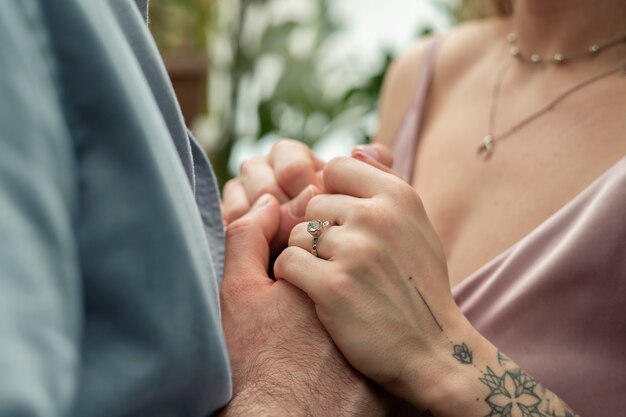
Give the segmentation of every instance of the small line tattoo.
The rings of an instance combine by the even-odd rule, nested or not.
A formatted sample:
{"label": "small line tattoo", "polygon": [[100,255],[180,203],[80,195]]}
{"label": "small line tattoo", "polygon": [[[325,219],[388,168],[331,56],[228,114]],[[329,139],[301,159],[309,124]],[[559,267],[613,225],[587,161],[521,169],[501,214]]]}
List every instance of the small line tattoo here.
{"label": "small line tattoo", "polygon": [[437,319],[429,305],[422,294],[416,286],[415,289],[424,304],[427,308],[429,312],[435,323],[440,330],[442,332],[443,332],[443,328],[439,321]]}
{"label": "small line tattoo", "polygon": [[465,343],[460,344],[462,345],[454,345],[453,350],[452,356],[458,361],[462,364],[466,364],[468,365],[473,363],[473,355],[471,351]]}

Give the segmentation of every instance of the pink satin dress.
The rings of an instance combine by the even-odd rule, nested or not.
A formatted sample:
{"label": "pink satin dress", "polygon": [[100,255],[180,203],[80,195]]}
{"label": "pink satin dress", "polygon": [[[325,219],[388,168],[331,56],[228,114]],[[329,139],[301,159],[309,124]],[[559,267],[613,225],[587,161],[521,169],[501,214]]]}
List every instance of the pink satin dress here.
{"label": "pink satin dress", "polygon": [[[530,374],[554,392],[583,417],[607,417],[626,416],[626,156],[622,158],[573,199],[527,235],[465,279],[452,290],[458,306],[477,330]],[[420,127],[434,68],[434,58],[442,38],[435,38],[426,58],[418,91],[394,142],[395,168],[407,180],[412,179]]]}

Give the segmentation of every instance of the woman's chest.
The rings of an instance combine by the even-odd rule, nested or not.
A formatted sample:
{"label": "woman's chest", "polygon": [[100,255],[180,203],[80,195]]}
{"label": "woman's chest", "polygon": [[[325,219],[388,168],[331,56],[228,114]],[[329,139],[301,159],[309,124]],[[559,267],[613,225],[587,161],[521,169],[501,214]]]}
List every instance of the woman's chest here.
{"label": "woman's chest", "polygon": [[465,103],[447,103],[446,109],[439,109],[437,117],[427,122],[421,136],[413,183],[423,200],[430,218],[441,239],[448,261],[451,284],[456,285],[483,265],[513,245],[567,204],[626,153],[626,127],[616,114],[597,111],[596,117],[583,118],[574,107],[569,112],[555,113],[526,127],[515,134],[495,143],[494,153],[488,160],[477,154],[476,150],[487,131],[488,101],[478,99],[473,107]]}

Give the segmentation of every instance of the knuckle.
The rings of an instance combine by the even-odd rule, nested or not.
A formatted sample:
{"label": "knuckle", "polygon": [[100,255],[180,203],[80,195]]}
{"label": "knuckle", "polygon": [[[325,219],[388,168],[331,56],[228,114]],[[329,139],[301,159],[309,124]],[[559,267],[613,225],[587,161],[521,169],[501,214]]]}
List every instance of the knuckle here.
{"label": "knuckle", "polygon": [[404,207],[408,207],[412,210],[417,210],[420,212],[424,211],[423,201],[415,189],[405,182],[400,180],[401,181],[395,181],[388,189],[389,195],[391,198],[391,203],[396,206]]}
{"label": "knuckle", "polygon": [[413,190],[411,186],[407,183],[403,181],[398,178],[394,178],[388,186],[388,192],[393,195],[401,197],[408,195],[410,190]]}
{"label": "knuckle", "polygon": [[336,272],[322,280],[322,285],[325,296],[330,300],[336,302],[347,298],[352,290],[353,290],[352,279],[351,275],[346,273]]}
{"label": "knuckle", "polygon": [[342,272],[349,275],[372,269],[372,266],[379,264],[384,260],[384,252],[380,246],[376,244],[377,241],[372,239],[364,234],[350,234],[343,238],[345,244],[340,248],[339,255],[347,261],[342,264]]}
{"label": "knuckle", "polygon": [[301,236],[302,237],[305,230],[305,223],[301,223],[297,225],[291,230],[289,238],[289,243],[288,241],[289,246],[295,246],[299,243],[298,242],[302,240]]}
{"label": "knuckle", "polygon": [[224,205],[222,209],[223,214],[224,218],[229,222],[232,222],[237,219],[244,215],[247,211],[247,208],[228,205]]}
{"label": "knuckle", "polygon": [[244,218],[241,218],[228,225],[225,232],[227,240],[231,239],[243,234],[246,235],[250,233],[256,226],[250,221]]}
{"label": "knuckle", "polygon": [[264,161],[264,158],[260,157],[254,157],[242,162],[242,163],[240,167],[240,174],[241,176],[245,176],[253,174],[257,166]]}
{"label": "knuckle", "polygon": [[294,262],[297,255],[297,249],[294,247],[286,247],[282,252],[277,258],[274,264],[274,272],[279,276],[284,276],[287,270],[287,266]]}
{"label": "knuckle", "polygon": [[419,197],[415,189],[411,185],[404,181],[399,178],[394,178],[389,187],[390,193],[395,195],[401,198],[415,201],[419,201]]}
{"label": "knuckle", "polygon": [[251,169],[252,161],[250,160],[246,160],[242,162],[240,166],[240,175],[242,176],[249,175],[250,172],[252,168]]}
{"label": "knuckle", "polygon": [[408,205],[410,211],[415,212],[421,214],[425,213],[425,209],[421,198],[415,190],[411,190],[404,195],[403,194],[404,205]]}
{"label": "knuckle", "polygon": [[307,148],[304,144],[298,141],[291,139],[280,139],[273,145],[271,151],[273,154],[277,154],[285,152],[289,152],[295,148]]}
{"label": "knuckle", "polygon": [[230,193],[236,188],[240,185],[240,181],[236,178],[233,178],[225,183],[224,188],[224,194],[228,194]]}
{"label": "knuckle", "polygon": [[276,174],[276,178],[278,183],[282,186],[292,183],[293,181],[306,175],[310,172],[312,174],[314,171],[312,163],[310,161],[303,159],[294,159],[282,165],[277,169]]}
{"label": "knuckle", "polygon": [[350,162],[351,158],[344,156],[339,156],[330,160],[327,165],[327,168],[334,169],[340,169]]}
{"label": "knuckle", "polygon": [[343,156],[339,156],[341,157],[336,157],[330,160],[327,164],[324,170],[324,177],[328,176],[332,177],[337,175],[341,173],[346,167],[350,162],[350,158]]}
{"label": "knuckle", "polygon": [[365,200],[359,200],[354,203],[351,211],[351,215],[352,219],[360,224],[369,225],[375,217],[374,216],[373,209],[377,206],[370,206]]}
{"label": "knuckle", "polygon": [[315,213],[317,210],[321,205],[325,195],[319,194],[311,198],[308,203],[307,206],[305,213],[305,217],[308,219],[312,219],[312,213]]}
{"label": "knuckle", "polygon": [[356,250],[359,255],[358,256],[362,261],[358,263],[365,267],[367,264],[376,263],[379,259],[379,252],[376,248],[371,242],[364,239],[361,239],[356,247]]}
{"label": "knuckle", "polygon": [[279,188],[273,183],[269,182],[264,184],[260,184],[257,189],[253,191],[254,195],[254,199],[256,199],[265,194],[269,194],[274,196],[274,197],[278,198],[280,197],[280,193]]}

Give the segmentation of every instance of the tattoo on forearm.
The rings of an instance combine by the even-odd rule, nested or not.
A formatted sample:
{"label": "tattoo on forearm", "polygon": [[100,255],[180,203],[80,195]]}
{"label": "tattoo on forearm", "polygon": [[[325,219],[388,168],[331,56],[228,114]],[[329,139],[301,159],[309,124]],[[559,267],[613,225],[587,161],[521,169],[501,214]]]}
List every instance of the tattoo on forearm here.
{"label": "tattoo on forearm", "polygon": [[490,408],[490,412],[487,416],[496,416],[501,417],[517,415],[521,416],[538,417],[542,415],[539,412],[538,407],[541,401],[535,390],[537,383],[521,371],[506,371],[500,375],[496,374],[488,365],[486,372],[482,375],[484,376],[478,380],[489,388],[489,393],[485,400]]}
{"label": "tattoo on forearm", "polygon": [[502,352],[499,349],[497,352],[497,360],[500,366],[505,367],[506,367],[509,362],[510,364],[510,360],[507,355],[506,355]]}
{"label": "tattoo on forearm", "polygon": [[[486,417],[509,417],[513,416],[530,417],[580,417],[553,393],[518,367],[502,352],[497,351],[497,362],[503,370],[497,371],[488,366],[478,379],[484,385],[488,388],[488,394],[483,398],[488,407]],[[452,356],[462,364],[469,364],[473,362],[472,352],[466,344],[454,345]]]}
{"label": "tattoo on forearm", "polygon": [[[428,310],[432,318],[437,326],[442,333],[443,331],[443,327],[434,314],[432,310],[424,297],[417,287],[415,287],[415,289],[417,293]],[[409,280],[412,280],[412,277],[409,277]]]}
{"label": "tattoo on forearm", "polygon": [[458,361],[462,364],[466,364],[468,365],[473,363],[473,356],[472,352],[464,342],[460,345],[453,345],[453,351],[452,356]]}

